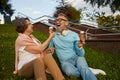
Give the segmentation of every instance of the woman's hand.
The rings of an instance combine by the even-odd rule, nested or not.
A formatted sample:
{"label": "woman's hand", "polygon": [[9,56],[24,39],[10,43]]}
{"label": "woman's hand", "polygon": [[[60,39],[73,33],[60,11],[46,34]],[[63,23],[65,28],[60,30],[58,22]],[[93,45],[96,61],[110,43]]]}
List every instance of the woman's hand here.
{"label": "woman's hand", "polygon": [[54,53],[54,48],[49,48],[45,50],[44,53],[46,54],[50,53]]}
{"label": "woman's hand", "polygon": [[17,71],[13,71],[13,74],[17,74]]}

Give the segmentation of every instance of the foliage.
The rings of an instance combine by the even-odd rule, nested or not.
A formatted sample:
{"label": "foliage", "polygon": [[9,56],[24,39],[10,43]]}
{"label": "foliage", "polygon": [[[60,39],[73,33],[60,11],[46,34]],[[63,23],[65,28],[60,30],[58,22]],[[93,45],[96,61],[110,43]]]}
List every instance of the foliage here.
{"label": "foliage", "polygon": [[0,0],[0,13],[4,15],[4,16],[8,14],[10,16],[12,16],[14,12],[14,9],[13,11],[12,6],[9,2],[9,0]]}
{"label": "foliage", "polygon": [[107,27],[116,26],[114,27],[118,26],[119,26],[119,27],[115,28],[112,29],[116,30],[120,30],[120,21],[120,15],[113,16],[113,15],[106,16],[102,15],[103,16],[99,16],[97,19],[97,20],[99,27]]}
{"label": "foliage", "polygon": [[[28,79],[22,78],[16,75],[13,75],[12,73],[14,69],[15,52],[14,49],[15,47],[14,46],[15,42],[14,44],[16,37],[17,39],[17,32],[16,32],[13,24],[9,25],[7,24],[5,25],[0,25],[0,80],[35,80],[33,79]],[[101,75],[97,75],[98,80],[120,80],[120,75],[119,77],[120,71],[120,56],[119,54],[115,54],[107,53],[101,51],[97,49],[92,49],[88,47],[85,47],[86,53],[86,55],[85,56],[90,67],[97,68],[99,68],[105,71],[108,74],[105,76]],[[43,42],[44,41],[47,39],[48,35],[46,34],[44,34],[36,31],[33,33],[38,39],[39,37],[39,40]],[[77,78],[70,76],[71,77],[67,77],[66,75],[64,75],[66,79],[67,80],[82,80]],[[48,80],[52,80],[54,79],[50,76],[52,75],[47,75]],[[57,59],[56,55],[54,54],[55,59]],[[57,62],[59,65],[58,61]]]}
{"label": "foliage", "polygon": [[120,4],[119,0],[85,0],[83,1],[90,2],[90,5],[91,3],[94,7],[97,3],[98,7],[102,6],[106,6],[109,5],[112,11],[113,12],[118,11],[116,10],[120,11]]}
{"label": "foliage", "polygon": [[69,20],[73,22],[79,22],[80,18],[80,16],[81,12],[77,10],[73,7],[69,5],[64,5],[66,6],[60,6],[56,7],[56,11],[54,13],[54,17],[56,17],[58,13],[63,13],[67,15]]}
{"label": "foliage", "polygon": [[119,25],[120,27],[120,15],[118,15],[115,17],[116,25]]}

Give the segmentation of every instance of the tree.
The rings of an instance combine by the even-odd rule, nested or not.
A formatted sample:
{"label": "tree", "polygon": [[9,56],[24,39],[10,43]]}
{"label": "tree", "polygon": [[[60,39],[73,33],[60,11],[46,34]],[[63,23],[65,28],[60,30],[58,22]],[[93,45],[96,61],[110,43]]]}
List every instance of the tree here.
{"label": "tree", "polygon": [[[116,16],[111,15],[107,16],[102,15],[98,17],[97,16],[97,20],[99,27],[107,27],[116,26],[120,26],[120,15],[116,15]],[[120,27],[119,27],[117,28],[115,29],[119,29],[120,31]]]}
{"label": "tree", "polygon": [[1,21],[2,21],[0,18],[0,23],[1,25]]}
{"label": "tree", "polygon": [[99,8],[101,6],[105,6],[109,5],[112,11],[113,12],[118,11],[116,10],[120,11],[120,4],[119,0],[85,0],[83,1],[90,2],[91,5],[94,6],[97,4]]}
{"label": "tree", "polygon": [[120,15],[116,15],[115,19],[116,21],[116,25],[120,26]]}
{"label": "tree", "polygon": [[[0,0],[0,12],[3,16],[4,14],[4,19],[5,23],[9,22],[8,18],[9,20],[12,15],[13,15],[14,11],[12,8],[12,6],[9,2],[9,0]],[[11,21],[11,20],[10,19],[10,21]]]}
{"label": "tree", "polygon": [[67,15],[69,20],[73,22],[79,22],[80,20],[80,16],[81,12],[78,10],[77,10],[73,7],[69,5],[66,5],[62,6],[56,7],[56,10],[53,16],[56,17],[58,13],[63,13]]}

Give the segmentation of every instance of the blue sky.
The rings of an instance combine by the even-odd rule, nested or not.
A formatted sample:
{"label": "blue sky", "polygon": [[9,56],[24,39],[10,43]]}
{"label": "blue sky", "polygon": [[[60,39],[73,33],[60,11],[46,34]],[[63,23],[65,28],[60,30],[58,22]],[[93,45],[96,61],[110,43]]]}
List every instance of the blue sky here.
{"label": "blue sky", "polygon": [[15,8],[15,13],[12,18],[14,18],[14,16],[16,16],[18,12],[20,12],[33,18],[35,18],[45,15],[52,15],[55,10],[55,6],[56,6],[59,4],[54,1],[56,0],[11,0],[11,2],[13,6],[14,10]]}
{"label": "blue sky", "polygon": [[[20,12],[24,14],[33,18],[37,18],[44,15],[48,15],[52,16],[54,11],[55,11],[55,7],[60,3],[56,2],[56,0],[10,0],[11,5],[12,3],[12,8],[15,9],[15,13],[13,14],[12,19],[16,18],[14,17],[18,15],[18,12]],[[0,19],[3,17],[0,13]]]}
{"label": "blue sky", "polygon": [[[17,16],[18,12],[20,12],[33,18],[34,18],[34,19],[44,15],[47,15],[52,16],[55,10],[55,7],[60,3],[56,2],[61,0],[10,0],[11,5],[12,3],[12,8],[15,9],[15,12],[13,16],[12,15],[12,19],[16,18],[14,17]],[[65,1],[69,4],[76,8],[77,9],[85,7],[87,7],[88,10],[92,12],[95,8],[96,11],[101,11],[99,12],[103,11],[107,13],[105,14],[108,15],[112,14],[110,8],[108,7],[102,8],[101,6],[99,9],[95,6],[94,8],[92,7],[88,4],[87,4],[82,0],[63,0]],[[0,13],[0,15],[0,20],[2,17]],[[120,13],[119,11],[118,13]]]}

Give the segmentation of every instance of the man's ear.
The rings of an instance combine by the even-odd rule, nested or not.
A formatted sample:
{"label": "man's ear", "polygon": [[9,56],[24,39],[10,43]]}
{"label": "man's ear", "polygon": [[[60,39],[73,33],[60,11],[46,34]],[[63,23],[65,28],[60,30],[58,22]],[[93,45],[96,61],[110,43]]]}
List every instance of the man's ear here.
{"label": "man's ear", "polygon": [[68,20],[65,24],[67,27],[69,24]]}

